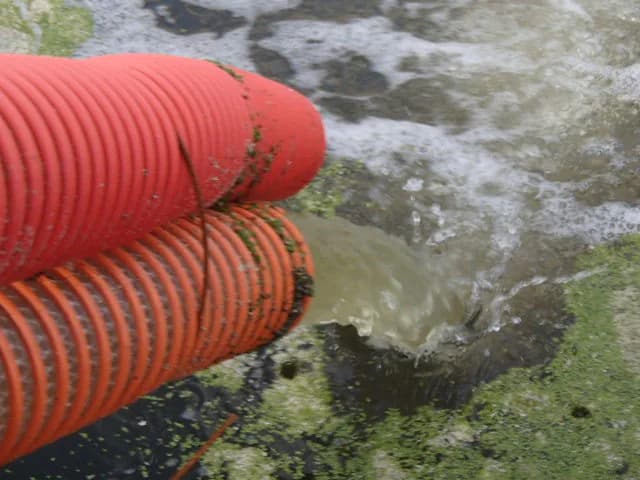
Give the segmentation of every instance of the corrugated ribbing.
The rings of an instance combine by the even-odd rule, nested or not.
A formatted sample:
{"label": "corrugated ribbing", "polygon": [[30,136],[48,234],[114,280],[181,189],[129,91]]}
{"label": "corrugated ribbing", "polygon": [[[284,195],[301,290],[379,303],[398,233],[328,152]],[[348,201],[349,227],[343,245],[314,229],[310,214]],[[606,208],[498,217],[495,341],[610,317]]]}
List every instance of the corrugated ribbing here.
{"label": "corrugated ribbing", "polygon": [[127,246],[49,270],[30,279],[16,282],[0,288],[0,465],[104,417],[169,380],[179,378],[231,356],[251,350],[284,334],[298,322],[310,299],[313,270],[310,254],[300,234],[279,209],[266,205],[231,206],[225,213],[210,211],[206,213],[209,262],[209,276],[204,313],[200,319],[197,314],[204,282],[202,231],[196,219],[184,218],[158,228]]}

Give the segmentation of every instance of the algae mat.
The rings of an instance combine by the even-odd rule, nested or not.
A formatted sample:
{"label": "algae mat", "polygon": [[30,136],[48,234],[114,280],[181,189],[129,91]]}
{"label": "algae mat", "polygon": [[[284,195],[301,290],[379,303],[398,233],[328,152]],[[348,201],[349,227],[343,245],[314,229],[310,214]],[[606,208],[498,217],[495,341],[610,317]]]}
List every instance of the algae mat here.
{"label": "algae mat", "polygon": [[[599,247],[581,259],[581,267],[589,276],[569,285],[567,291],[568,306],[577,321],[566,333],[557,355],[548,365],[511,371],[477,390],[469,403],[460,410],[435,409],[426,405],[410,416],[390,410],[380,423],[371,424],[344,405],[332,405],[318,367],[299,375],[286,395],[267,396],[252,422],[229,435],[210,452],[207,458],[212,478],[433,479],[576,479],[637,478],[640,474],[640,414],[637,340],[640,329],[639,293],[640,277],[640,236],[623,239],[614,245]],[[299,449],[274,455],[275,435],[288,437],[292,445],[299,444]],[[308,421],[308,406],[314,406],[315,421]],[[306,406],[300,411],[286,408],[288,404]],[[341,411],[350,410],[350,414],[341,416]],[[250,441],[250,437],[269,440]]]}
{"label": "algae mat", "polygon": [[85,9],[67,5],[64,0],[0,0],[0,52],[13,53],[26,53],[48,55],[67,56],[71,55],[81,42],[89,38],[92,31],[92,21],[90,13]]}

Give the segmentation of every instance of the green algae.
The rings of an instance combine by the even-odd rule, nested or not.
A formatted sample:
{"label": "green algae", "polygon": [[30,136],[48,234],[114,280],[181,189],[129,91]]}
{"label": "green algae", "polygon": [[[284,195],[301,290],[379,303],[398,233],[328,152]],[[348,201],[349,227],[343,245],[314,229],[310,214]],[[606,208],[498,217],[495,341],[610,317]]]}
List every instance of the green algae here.
{"label": "green algae", "polygon": [[[394,467],[402,470],[401,478],[466,479],[484,478],[497,479],[539,478],[570,479],[636,478],[640,473],[640,384],[621,348],[613,316],[622,309],[618,302],[615,312],[611,305],[621,290],[640,283],[640,237],[630,237],[612,246],[601,246],[580,260],[580,266],[593,274],[569,285],[566,291],[569,309],[576,317],[576,322],[567,332],[556,357],[546,366],[512,370],[477,391],[470,403],[460,411],[439,411],[427,406],[411,417],[390,412],[384,422],[373,429],[371,436],[360,450],[371,453],[353,461],[351,471],[367,478],[375,473],[375,455],[382,451]],[[464,435],[442,435],[452,429]],[[638,303],[627,304],[632,310]]]}
{"label": "green algae", "polygon": [[[276,468],[274,462],[269,459],[266,451],[253,447],[242,447],[226,442],[221,442],[212,448],[206,458],[205,464],[211,473],[210,479],[241,480],[251,479],[254,480],[267,480],[271,479]],[[221,473],[224,468],[225,474]]]}
{"label": "green algae", "polygon": [[302,326],[268,347],[274,353],[269,357],[275,362],[274,369],[280,374],[262,394],[262,401],[244,412],[239,423],[206,453],[203,463],[208,470],[211,478],[227,478],[231,480],[253,478],[278,478],[278,473],[284,474],[287,478],[300,479],[305,478],[309,458],[308,454],[313,455],[315,465],[324,465],[313,473],[317,479],[332,478],[329,472],[338,471],[340,449],[328,448],[328,444],[337,446],[346,444],[353,435],[352,427],[354,423],[345,417],[336,416],[333,411],[333,401],[326,376],[324,372],[325,360],[322,348],[323,340],[316,328]]}
{"label": "green algae", "polygon": [[613,318],[619,339],[620,346],[622,350],[622,354],[631,370],[640,376],[640,314],[640,290],[635,287],[629,287],[617,292],[613,300],[612,305],[614,312]]}
{"label": "green algae", "polygon": [[322,339],[314,328],[303,326],[298,328],[282,339],[287,348],[274,352],[271,358],[275,363],[274,369],[281,373],[263,393],[262,402],[253,413],[256,422],[246,427],[246,432],[260,432],[273,425],[277,425],[277,433],[287,439],[294,439],[306,435],[316,435],[331,428],[333,415],[331,410],[332,400],[327,378],[324,374],[325,359],[322,350]]}
{"label": "green algae", "polygon": [[[87,9],[65,5],[64,0],[50,0],[42,3],[48,3],[48,7],[38,12],[35,19],[41,29],[41,43],[37,53],[44,55],[71,56],[79,44],[91,37],[93,30],[93,22],[91,14]],[[37,2],[31,1],[31,5]]]}
{"label": "green algae", "polygon": [[211,62],[234,79],[242,83],[244,80],[243,76],[235,71],[233,68],[223,63],[216,60],[214,60],[208,59],[207,61]]}
{"label": "green algae", "polygon": [[199,379],[205,387],[219,387],[227,389],[231,393],[236,393],[240,390],[244,383],[244,376],[248,367],[246,363],[246,356],[240,356],[225,361],[221,363],[195,373],[195,377]]}
{"label": "green algae", "polygon": [[274,355],[274,359],[280,369],[288,362],[296,364],[298,372],[293,378],[281,377],[264,393],[263,402],[258,412],[259,416],[267,422],[281,423],[283,418],[290,419],[287,423],[282,425],[281,431],[285,437],[293,438],[306,434],[316,434],[330,428],[333,418],[331,407],[332,399],[327,378],[322,368],[325,362],[321,354],[320,338],[307,328],[301,328],[291,334],[298,336],[297,342],[304,342],[315,348],[295,352],[295,356],[290,353],[285,352]]}
{"label": "green algae", "polygon": [[93,28],[93,22],[90,12],[84,8],[69,6],[65,4],[64,0],[32,0],[21,3],[9,0],[0,0],[0,52],[25,53],[60,56],[70,56],[80,44],[91,36]]}
{"label": "green algae", "polygon": [[335,216],[336,210],[345,200],[347,194],[355,184],[356,180],[354,176],[358,171],[364,170],[364,165],[358,162],[335,160],[328,160],[323,166],[310,184],[291,199],[286,202],[287,206],[295,211],[306,212],[327,218]]}
{"label": "green algae", "polygon": [[33,33],[26,20],[23,19],[19,9],[12,0],[0,0],[0,27],[18,31],[27,34],[32,35]]}
{"label": "green algae", "polygon": [[29,53],[34,47],[34,41],[33,39],[34,33],[28,22],[22,16],[20,11],[13,1],[9,0],[0,0],[0,52],[11,53]]}

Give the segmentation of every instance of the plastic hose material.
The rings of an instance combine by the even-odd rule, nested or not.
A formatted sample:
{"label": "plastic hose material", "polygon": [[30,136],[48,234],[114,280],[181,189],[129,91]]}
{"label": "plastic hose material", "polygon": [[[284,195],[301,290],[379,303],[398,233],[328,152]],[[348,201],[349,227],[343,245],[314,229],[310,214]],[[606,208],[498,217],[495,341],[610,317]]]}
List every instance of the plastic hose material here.
{"label": "plastic hose material", "polygon": [[192,181],[178,145],[178,136],[188,148],[205,201],[208,205],[226,195],[235,199],[272,200],[285,198],[309,182],[322,163],[326,143],[320,116],[308,100],[290,88],[246,71],[239,73],[209,61],[163,55],[131,54],[75,59],[6,54],[0,56],[0,285],[23,279],[68,260],[87,257],[109,248],[125,245],[155,228],[197,209]]}
{"label": "plastic hose material", "polygon": [[208,210],[206,214],[210,273],[204,314],[200,320],[197,314],[203,283],[203,264],[202,231],[194,219],[184,218],[158,228],[127,246],[51,269],[28,280],[15,282],[0,289],[0,465],[81,428],[113,412],[169,380],[180,378],[233,355],[247,351],[283,335],[299,321],[312,295],[313,266],[310,254],[299,232],[284,216],[280,209],[266,205],[231,206],[225,213]]}
{"label": "plastic hose material", "polygon": [[[245,96],[249,99],[248,106],[254,127],[254,137],[249,149],[249,158],[238,183],[231,194],[231,198],[244,201],[271,201],[280,200],[293,195],[309,183],[321,165],[326,146],[322,126],[315,111],[308,108],[301,108],[299,95],[293,90],[254,73],[235,68],[236,73],[241,76]],[[303,163],[310,163],[303,169]]]}

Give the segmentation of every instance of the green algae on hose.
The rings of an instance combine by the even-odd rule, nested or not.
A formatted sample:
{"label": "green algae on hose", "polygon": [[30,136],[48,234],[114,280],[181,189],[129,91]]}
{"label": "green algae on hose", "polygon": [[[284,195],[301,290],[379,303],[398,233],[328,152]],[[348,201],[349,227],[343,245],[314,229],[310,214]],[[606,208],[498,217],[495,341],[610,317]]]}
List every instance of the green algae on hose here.
{"label": "green algae on hose", "polygon": [[[228,215],[232,220],[231,228],[247,248],[251,254],[256,263],[260,264],[262,259],[258,251],[255,232],[248,228],[246,222],[238,215],[236,213],[229,210]],[[225,211],[224,209],[227,205],[223,204],[217,204],[217,209],[221,211]]]}
{"label": "green algae on hose", "polygon": [[244,80],[243,76],[235,71],[233,68],[227,65],[215,60],[208,59],[206,60],[214,64],[219,68],[236,80],[242,83]]}
{"label": "green algae on hose", "polygon": [[300,246],[294,238],[288,235],[283,222],[278,218],[271,216],[270,212],[260,204],[250,204],[249,209],[260,216],[260,218],[266,222],[282,241],[288,253],[293,254],[299,250]]}

